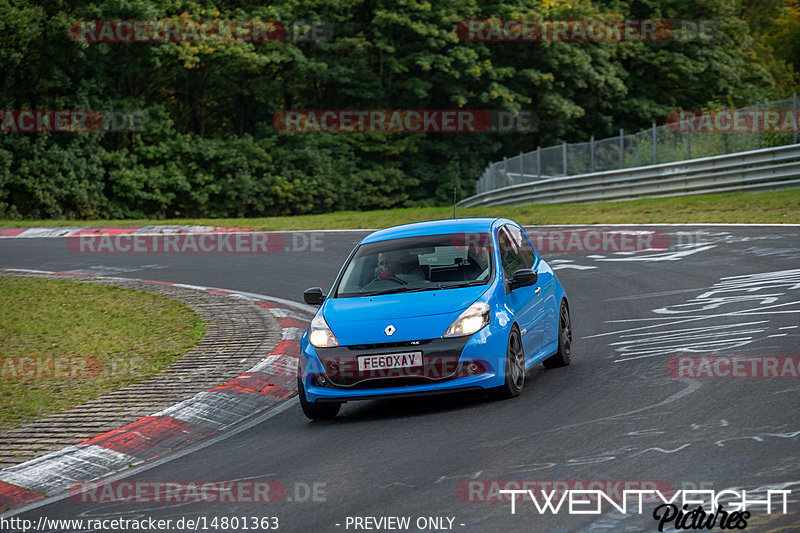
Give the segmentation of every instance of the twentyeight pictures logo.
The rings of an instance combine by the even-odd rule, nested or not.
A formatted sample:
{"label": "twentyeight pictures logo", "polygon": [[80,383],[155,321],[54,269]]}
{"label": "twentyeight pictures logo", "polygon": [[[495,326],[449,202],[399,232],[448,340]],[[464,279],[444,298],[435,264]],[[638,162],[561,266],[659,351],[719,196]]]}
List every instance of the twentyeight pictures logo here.
{"label": "twentyeight pictures logo", "polygon": [[755,507],[768,513],[779,512],[787,515],[790,490],[766,490],[766,496],[745,490],[678,490],[666,495],[661,489],[639,488],[622,490],[621,497],[610,494],[604,489],[569,489],[565,490],[525,488],[499,489],[499,493],[511,496],[510,503],[511,514],[517,514],[521,505],[539,514],[557,514],[563,511],[571,515],[598,515],[612,509],[622,514],[634,513],[643,515],[645,502],[652,501],[653,496],[658,504],[652,512],[652,518],[658,521],[658,531],[663,531],[666,524],[671,524],[677,529],[713,529],[717,526],[722,529],[744,529],[752,513],[747,510]]}
{"label": "twentyeight pictures logo", "polygon": [[476,479],[460,481],[456,488],[456,494],[461,501],[473,503],[499,503],[510,506],[511,515],[524,514],[527,519],[534,513],[541,515],[547,514],[596,515],[614,511],[623,514],[647,514],[657,521],[658,531],[663,531],[667,525],[678,529],[745,529],[751,516],[750,508],[769,513],[788,514],[791,490],[768,490],[760,489],[753,491],[728,489],[719,491],[701,488],[686,482],[683,489],[677,490],[666,480],[533,480],[486,480]]}

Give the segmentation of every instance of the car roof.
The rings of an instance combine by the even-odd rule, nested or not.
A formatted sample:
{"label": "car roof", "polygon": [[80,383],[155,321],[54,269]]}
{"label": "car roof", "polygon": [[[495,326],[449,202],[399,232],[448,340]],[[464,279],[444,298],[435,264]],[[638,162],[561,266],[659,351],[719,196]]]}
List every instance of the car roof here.
{"label": "car roof", "polygon": [[375,231],[363,239],[360,243],[368,243],[399,238],[456,233],[490,233],[495,222],[505,219],[476,217],[477,218],[458,218],[426,221],[395,226]]}

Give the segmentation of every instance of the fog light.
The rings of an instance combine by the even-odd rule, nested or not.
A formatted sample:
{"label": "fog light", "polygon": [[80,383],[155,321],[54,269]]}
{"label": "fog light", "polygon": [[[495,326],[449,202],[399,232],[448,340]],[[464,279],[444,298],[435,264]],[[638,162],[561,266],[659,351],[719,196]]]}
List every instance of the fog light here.
{"label": "fog light", "polygon": [[461,364],[457,377],[466,377],[484,373],[486,370],[483,364],[476,362],[470,362]]}
{"label": "fog light", "polygon": [[320,375],[316,377],[314,381],[317,386],[325,386],[327,382],[327,380],[325,376],[324,375]]}

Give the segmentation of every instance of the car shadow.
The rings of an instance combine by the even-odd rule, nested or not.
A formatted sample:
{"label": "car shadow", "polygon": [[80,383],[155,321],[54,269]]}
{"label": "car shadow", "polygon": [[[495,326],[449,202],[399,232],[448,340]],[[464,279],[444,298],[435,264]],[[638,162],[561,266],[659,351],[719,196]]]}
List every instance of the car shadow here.
{"label": "car shadow", "polygon": [[491,401],[488,394],[483,391],[467,391],[456,393],[404,398],[398,398],[349,402],[343,406],[343,412],[330,423],[347,424],[427,416],[470,409],[477,405]]}
{"label": "car shadow", "polygon": [[[494,400],[486,390],[475,390],[415,397],[352,401],[344,404],[340,413],[336,418],[328,421],[316,421],[311,424],[315,426],[339,425],[437,415],[444,413],[468,410],[484,404],[501,404],[505,402]],[[526,372],[526,388],[521,397],[504,400],[511,402],[533,396],[533,391],[527,388],[535,386],[535,381],[550,371],[545,370],[540,364],[536,364]]]}

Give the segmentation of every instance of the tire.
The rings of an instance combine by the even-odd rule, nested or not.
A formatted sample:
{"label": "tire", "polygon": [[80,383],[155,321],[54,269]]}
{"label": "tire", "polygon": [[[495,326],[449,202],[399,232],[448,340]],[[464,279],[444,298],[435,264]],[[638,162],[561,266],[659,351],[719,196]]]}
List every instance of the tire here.
{"label": "tire", "polygon": [[339,412],[341,407],[341,403],[329,403],[311,402],[306,399],[305,393],[301,378],[298,377],[297,385],[299,398],[301,407],[304,414],[307,418],[313,421],[317,421],[330,420],[336,417]]}
{"label": "tire", "polygon": [[519,331],[515,324],[510,332],[507,346],[507,350],[505,366],[505,381],[504,385],[490,389],[490,395],[493,399],[500,400],[519,396],[524,386],[525,376],[525,366],[524,353],[521,338]]}
{"label": "tire", "polygon": [[552,356],[542,361],[544,367],[548,369],[561,367],[569,365],[571,360],[572,334],[571,322],[568,308],[566,302],[562,302],[559,314],[558,341],[558,351]]}

